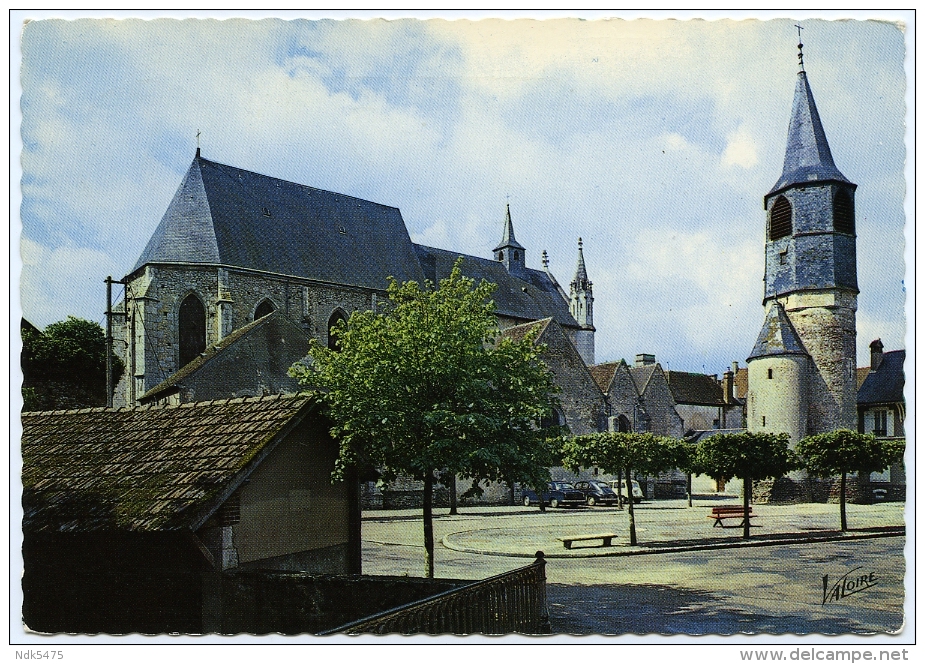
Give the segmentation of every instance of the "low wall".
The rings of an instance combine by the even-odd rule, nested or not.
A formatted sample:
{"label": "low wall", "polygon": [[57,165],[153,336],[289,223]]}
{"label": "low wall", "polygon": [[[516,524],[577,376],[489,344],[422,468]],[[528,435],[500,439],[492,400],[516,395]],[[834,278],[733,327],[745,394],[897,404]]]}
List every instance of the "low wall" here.
{"label": "low wall", "polygon": [[292,634],[315,633],[336,627],[361,618],[467,585],[472,581],[383,576],[339,575],[315,575],[269,571],[235,571],[222,574],[219,628],[214,630],[226,634],[266,634],[271,633]]}

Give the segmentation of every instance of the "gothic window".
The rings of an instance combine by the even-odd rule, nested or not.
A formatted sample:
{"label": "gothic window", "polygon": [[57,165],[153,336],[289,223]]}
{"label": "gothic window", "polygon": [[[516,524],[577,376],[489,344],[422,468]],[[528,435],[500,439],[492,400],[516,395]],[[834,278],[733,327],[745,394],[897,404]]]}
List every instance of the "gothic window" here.
{"label": "gothic window", "polygon": [[339,322],[343,320],[346,324],[346,316],[339,310],[333,313],[329,319],[327,328],[328,332],[328,348],[336,351],[340,351],[340,345],[337,336],[336,328],[339,326]]}
{"label": "gothic window", "polygon": [[769,232],[769,239],[773,241],[787,236],[792,234],[792,208],[788,200],[784,196],[780,196],[775,201],[771,210]]}
{"label": "gothic window", "polygon": [[540,428],[544,429],[559,426],[563,426],[565,423],[565,418],[559,409],[554,408],[549,416],[541,418]]}
{"label": "gothic window", "polygon": [[264,300],[256,309],[254,313],[254,320],[257,320],[271,313],[275,310],[273,303],[269,300]]}
{"label": "gothic window", "polygon": [[179,366],[184,366],[196,358],[205,350],[206,342],[206,320],[204,306],[196,295],[190,294],[182,303],[179,310]]}
{"label": "gothic window", "polygon": [[498,259],[499,261],[503,261],[504,257],[504,253],[503,250],[498,252]]}
{"label": "gothic window", "polygon": [[513,256],[512,257],[514,261],[517,261],[518,259],[518,253],[515,249],[513,252]]}
{"label": "gothic window", "polygon": [[623,433],[630,432],[630,424],[629,420],[626,416],[622,414],[618,416],[617,425],[618,431]]}
{"label": "gothic window", "polygon": [[833,228],[835,232],[850,234],[855,234],[855,221],[854,206],[850,196],[844,189],[840,189],[835,195],[833,203]]}

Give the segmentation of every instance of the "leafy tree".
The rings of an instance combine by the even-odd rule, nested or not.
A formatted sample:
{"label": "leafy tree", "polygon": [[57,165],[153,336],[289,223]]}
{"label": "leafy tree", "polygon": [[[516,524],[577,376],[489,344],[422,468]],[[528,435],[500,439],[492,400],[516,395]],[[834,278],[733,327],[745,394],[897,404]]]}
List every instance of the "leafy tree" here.
{"label": "leafy tree", "polygon": [[631,545],[637,544],[632,494],[632,471],[654,474],[676,468],[686,467],[690,454],[690,445],[686,442],[666,437],[659,437],[649,433],[629,433],[607,432],[578,436],[565,441],[562,450],[564,467],[576,472],[582,468],[599,467],[604,473],[615,474],[622,471],[626,484]]}
{"label": "leafy tree", "polygon": [[348,464],[370,465],[381,469],[386,482],[402,472],[424,482],[423,519],[426,572],[432,578],[434,544],[432,514],[433,487],[436,476],[457,475],[473,481],[519,481],[534,485],[549,478],[545,460],[547,434],[535,425],[555,407],[553,376],[540,358],[533,331],[518,342],[500,335],[490,296],[496,286],[483,280],[479,285],[462,275],[458,261],[450,275],[438,284],[389,281],[388,299],[378,312],[358,311],[335,330],[340,350],[332,350],[314,341],[309,350],[311,362],[294,366],[289,372],[308,388],[315,388],[328,405],[340,451],[334,477],[341,477]]}
{"label": "leafy tree", "polygon": [[715,479],[737,477],[743,480],[743,505],[744,509],[743,530],[743,538],[750,538],[750,520],[749,513],[753,481],[780,476],[799,467],[798,457],[788,448],[789,435],[751,432],[742,432],[730,434],[718,434],[700,442],[697,446],[692,466],[695,472],[707,474]]}
{"label": "leafy tree", "polygon": [[[21,359],[24,378],[23,384],[24,410],[90,407],[106,405],[106,350],[105,333],[99,324],[69,315],[65,320],[49,324],[43,332],[25,323],[21,328],[23,347]],[[113,354],[112,359],[113,385],[122,373],[124,366],[121,360]]]}
{"label": "leafy tree", "polygon": [[840,475],[840,509],[841,531],[847,531],[846,506],[846,484],[847,474],[854,472],[866,473],[882,471],[893,462],[901,458],[905,447],[905,440],[887,440],[879,439],[872,434],[862,434],[856,431],[844,429],[815,435],[803,439],[796,446],[797,453],[801,455],[808,471],[814,475],[822,477]]}

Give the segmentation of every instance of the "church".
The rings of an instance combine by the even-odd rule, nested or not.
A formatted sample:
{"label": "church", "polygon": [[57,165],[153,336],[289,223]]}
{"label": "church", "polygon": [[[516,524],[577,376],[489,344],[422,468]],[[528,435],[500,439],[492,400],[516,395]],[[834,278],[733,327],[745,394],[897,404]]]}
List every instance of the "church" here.
{"label": "church", "polygon": [[[156,230],[125,279],[125,296],[111,315],[115,348],[127,367],[113,394],[114,407],[284,393],[296,390],[284,370],[305,355],[309,338],[332,345],[331,328],[357,310],[376,310],[389,279],[437,282],[448,275],[460,253],[413,243],[398,208],[263,175],[206,159],[199,148]],[[596,364],[593,285],[588,274],[579,237],[576,271],[566,290],[551,272],[545,250],[541,270],[527,267],[527,248],[517,241],[510,206],[505,207],[498,244],[484,256],[461,255],[464,275],[497,284],[494,300],[502,333],[515,336],[538,324],[546,360],[560,388],[561,408],[555,418],[576,434],[610,430],[639,431],[696,439],[704,432],[745,430],[788,433],[792,444],[815,433],[857,426],[856,341],[857,280],[854,199],[856,187],[835,165],[800,56],[782,174],[764,197],[765,225],[764,322],[744,370],[735,361],[722,377],[663,370],[651,354],[639,353],[633,367],[621,361]],[[682,494],[676,477],[662,495]]]}

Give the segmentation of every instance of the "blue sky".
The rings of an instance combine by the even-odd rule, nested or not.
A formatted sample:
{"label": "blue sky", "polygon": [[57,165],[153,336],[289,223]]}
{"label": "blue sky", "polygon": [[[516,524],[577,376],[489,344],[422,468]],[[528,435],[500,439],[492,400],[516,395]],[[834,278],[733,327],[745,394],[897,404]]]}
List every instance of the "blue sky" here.
{"label": "blue sky", "polygon": [[[196,130],[202,130],[202,155],[214,161],[399,207],[414,241],[489,258],[500,236],[507,196],[518,240],[527,248],[527,265],[540,268],[541,251],[548,250],[551,270],[564,285],[574,273],[579,235],[594,288],[598,362],[650,352],[671,369],[716,372],[747,357],[762,324],[763,196],[780,175],[797,70],[795,21],[644,21],[610,20],[437,21],[169,20],[34,20],[22,31],[22,166],[21,309],[39,327],[71,314],[102,321],[105,275],[120,278],[132,267],[165,210],[196,150]],[[867,365],[867,343],[880,336],[888,350],[904,346],[905,48],[903,31],[891,22],[802,20],[806,69],[837,166],[857,187],[859,363]]]}

